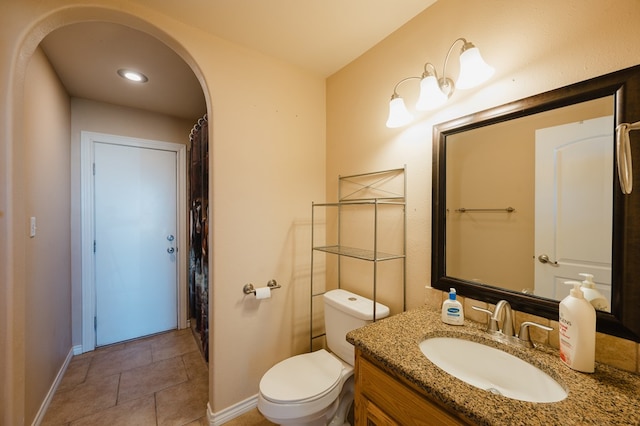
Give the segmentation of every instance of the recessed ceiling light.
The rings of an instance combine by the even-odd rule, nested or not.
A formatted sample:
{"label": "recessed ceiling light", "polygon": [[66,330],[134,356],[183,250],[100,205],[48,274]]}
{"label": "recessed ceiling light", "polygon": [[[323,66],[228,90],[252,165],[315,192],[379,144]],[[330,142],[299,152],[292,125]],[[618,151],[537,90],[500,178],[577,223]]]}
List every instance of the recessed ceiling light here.
{"label": "recessed ceiling light", "polygon": [[126,69],[119,69],[117,72],[121,77],[134,82],[140,83],[144,83],[148,81],[148,78],[143,74],[139,72]]}

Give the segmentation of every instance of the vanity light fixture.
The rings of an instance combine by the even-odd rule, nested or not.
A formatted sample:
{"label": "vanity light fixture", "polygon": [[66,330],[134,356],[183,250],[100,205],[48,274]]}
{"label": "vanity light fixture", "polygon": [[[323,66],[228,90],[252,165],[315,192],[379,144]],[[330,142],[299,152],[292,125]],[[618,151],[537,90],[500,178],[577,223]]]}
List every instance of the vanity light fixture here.
{"label": "vanity light fixture", "polygon": [[127,69],[118,69],[117,72],[119,76],[130,81],[138,83],[146,83],[148,80],[147,76],[146,76],[140,72],[135,71]]}
{"label": "vanity light fixture", "polygon": [[631,154],[629,132],[633,130],[640,130],[640,121],[632,124],[626,123],[619,124],[616,128],[616,144],[618,176],[622,192],[626,195],[631,194],[633,181],[632,158]]}
{"label": "vanity light fixture", "polygon": [[398,86],[409,80],[415,79],[419,79],[419,77],[408,77],[401,80],[395,85],[389,105],[389,115],[386,123],[386,127],[393,128],[401,127],[413,121],[414,117],[408,110],[403,99],[398,95],[397,90]]}
{"label": "vanity light fixture", "polygon": [[[410,122],[414,118],[406,108],[403,100],[397,92],[398,86],[409,80],[420,79],[420,94],[415,108],[421,111],[433,110],[443,105],[452,95],[456,88],[463,89],[469,89],[475,87],[489,79],[494,74],[494,69],[483,60],[477,47],[463,38],[457,38],[450,47],[444,61],[442,76],[438,76],[435,66],[429,62],[425,63],[422,77],[408,77],[401,80],[395,85],[389,108],[389,115],[386,126],[391,128],[400,127]],[[450,56],[459,41],[463,44],[459,54],[460,70],[456,83],[446,75],[446,68]]]}

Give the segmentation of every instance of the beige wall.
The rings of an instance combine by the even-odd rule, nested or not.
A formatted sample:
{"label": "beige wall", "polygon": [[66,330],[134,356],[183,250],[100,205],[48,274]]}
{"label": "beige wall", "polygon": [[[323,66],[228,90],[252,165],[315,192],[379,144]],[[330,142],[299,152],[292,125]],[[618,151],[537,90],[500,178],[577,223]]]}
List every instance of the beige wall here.
{"label": "beige wall", "polygon": [[[309,222],[311,200],[324,198],[325,144],[325,81],[316,75],[214,37],[151,10],[115,0],[95,0],[90,7],[75,7],[81,1],[53,0],[45,5],[35,0],[3,2],[0,6],[0,64],[0,98],[3,103],[0,116],[0,236],[0,269],[2,276],[0,311],[4,315],[0,330],[0,424],[24,424],[25,386],[24,339],[32,332],[20,322],[27,308],[23,286],[27,274],[26,239],[23,233],[14,232],[14,227],[24,226],[27,208],[22,186],[31,177],[23,171],[24,99],[22,95],[26,63],[40,41],[47,33],[64,24],[90,20],[104,20],[131,26],[154,35],[178,52],[194,70],[203,86],[209,109],[211,151],[212,225],[211,284],[210,410],[215,414],[256,395],[261,375],[276,362],[307,349]],[[261,286],[273,277],[284,287],[275,291],[271,299],[259,302],[242,294],[242,286],[248,282]]]}
{"label": "beige wall", "polygon": [[[369,51],[327,80],[327,198],[333,197],[338,174],[392,168],[406,163],[408,168],[408,253],[407,268],[408,306],[413,307],[424,304],[426,295],[425,286],[430,284],[432,126],[441,122],[637,64],[640,57],[640,26],[636,25],[640,17],[640,3],[635,0],[608,2],[596,0],[527,0],[523,1],[487,0],[480,2],[461,0],[440,0]],[[465,37],[479,47],[485,60],[497,70],[489,82],[473,90],[456,92],[445,106],[432,113],[417,113],[413,124],[399,129],[385,128],[389,100],[395,84],[404,77],[421,75],[424,62],[433,62],[440,72],[448,47],[457,37]],[[417,99],[418,80],[403,84],[399,90],[410,109]],[[638,345],[628,342],[620,356],[636,358]],[[454,60],[451,70],[457,69]]]}
{"label": "beige wall", "polygon": [[[430,283],[431,175],[432,126],[441,122],[623,68],[637,64],[640,56],[640,45],[634,42],[640,35],[637,21],[640,16],[640,3],[634,0],[621,0],[616,2],[569,0],[560,2],[549,0],[528,0],[524,1],[494,0],[475,2],[460,0],[440,0],[359,58],[327,80],[327,196],[333,198],[337,175],[408,165],[408,250],[407,279],[409,308],[424,303],[424,287]],[[430,61],[441,71],[446,53],[451,43],[459,37],[465,37],[479,47],[485,60],[497,70],[489,82],[473,90],[456,92],[445,106],[432,113],[416,113],[414,124],[398,129],[385,128],[389,100],[395,84],[404,77],[421,75],[424,63]],[[409,108],[416,112],[412,106],[417,99],[418,80],[405,83],[399,89]],[[456,73],[457,66],[455,58],[448,67]]]}
{"label": "beige wall", "polygon": [[28,237],[28,217],[35,217],[37,222],[36,236],[25,241],[25,254],[27,267],[24,284],[25,288],[26,307],[20,319],[29,332],[25,334],[25,373],[24,378],[25,420],[31,423],[65,359],[69,356],[71,347],[71,263],[70,238],[70,100],[42,51],[38,48],[28,66],[24,96],[27,121],[25,128],[23,168],[27,178],[24,183],[25,213],[19,232],[22,238]]}

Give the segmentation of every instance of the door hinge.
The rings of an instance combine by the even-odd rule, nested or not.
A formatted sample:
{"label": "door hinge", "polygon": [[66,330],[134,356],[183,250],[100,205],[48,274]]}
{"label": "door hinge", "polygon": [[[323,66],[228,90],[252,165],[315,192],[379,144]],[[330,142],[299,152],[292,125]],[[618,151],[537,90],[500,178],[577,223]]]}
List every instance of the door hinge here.
{"label": "door hinge", "polygon": [[94,316],[94,331],[97,331],[97,316]]}
{"label": "door hinge", "polygon": [[92,163],[92,172],[95,177],[96,171],[96,167],[95,163],[96,162]]}
{"label": "door hinge", "polygon": [[96,240],[94,240],[93,245],[93,252],[96,253]]}

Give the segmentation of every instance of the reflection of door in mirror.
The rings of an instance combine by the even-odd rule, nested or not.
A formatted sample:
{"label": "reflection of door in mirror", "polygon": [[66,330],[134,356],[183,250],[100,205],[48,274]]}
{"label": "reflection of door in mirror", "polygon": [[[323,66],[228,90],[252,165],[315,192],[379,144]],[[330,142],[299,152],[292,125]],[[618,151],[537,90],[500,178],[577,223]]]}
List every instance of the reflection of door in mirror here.
{"label": "reflection of door in mirror", "polygon": [[[552,262],[558,259],[554,256],[562,257],[567,250],[543,252],[535,248],[537,207],[535,174],[536,130],[590,120],[595,118],[612,116],[614,111],[613,96],[597,99],[468,130],[446,136],[446,201],[445,268],[448,276],[517,292],[532,293],[557,300],[562,299],[562,294],[538,289],[535,280],[535,268],[541,265],[537,259],[540,254],[547,254]],[[563,228],[561,233],[555,236],[557,247],[576,245],[582,250],[586,239],[592,232],[591,246],[608,254],[608,262],[597,254],[597,264],[609,263],[609,269],[594,273],[597,284],[611,284],[611,279],[612,207],[613,123],[610,117],[608,157],[602,159],[609,172],[607,193],[600,192],[600,197],[608,197],[606,203],[598,201],[575,202],[577,190],[572,190],[559,219],[570,219],[573,235],[566,232],[569,228]],[[583,225],[592,219],[584,217],[585,203],[594,205],[596,216],[608,218],[608,223],[596,234],[592,225]],[[580,272],[593,273],[582,266],[563,271],[558,280],[581,280]],[[598,177],[590,164],[584,168],[591,182]],[[505,211],[507,207],[515,208],[513,212]],[[581,179],[578,174],[572,178]]]}
{"label": "reflection of door in mirror", "polygon": [[569,280],[578,280],[580,272],[592,274],[598,289],[610,303],[611,297],[611,246],[613,187],[613,115],[535,130],[535,256],[533,260],[535,273],[535,295],[558,300],[568,296],[570,288],[563,283]]}

